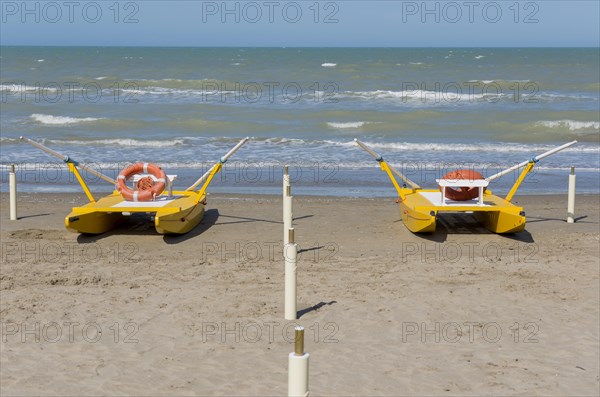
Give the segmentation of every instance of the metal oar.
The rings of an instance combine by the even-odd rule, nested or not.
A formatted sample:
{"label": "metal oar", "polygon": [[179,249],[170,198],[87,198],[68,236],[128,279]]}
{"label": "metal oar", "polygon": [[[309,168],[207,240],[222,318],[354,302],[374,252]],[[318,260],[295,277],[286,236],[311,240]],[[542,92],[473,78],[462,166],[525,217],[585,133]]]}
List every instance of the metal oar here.
{"label": "metal oar", "polygon": [[214,165],[192,185],[185,190],[189,191],[193,190],[206,180],[206,179],[211,173],[218,164],[224,164],[228,159],[231,156],[240,148],[246,143],[250,140],[250,136],[243,139],[234,147],[226,154],[222,157],[218,163]]}
{"label": "metal oar", "polygon": [[522,167],[526,166],[528,163],[533,162],[535,163],[544,158],[567,148],[577,143],[577,140],[567,143],[556,148],[550,150],[540,155],[534,157],[530,160],[525,161],[500,172],[485,179],[489,181],[499,178],[504,175]]}
{"label": "metal oar", "polygon": [[[386,162],[386,163],[390,170],[406,183],[410,185],[414,189],[420,189],[421,187],[417,184],[409,179],[397,170],[392,166]],[[362,148],[372,156],[379,162],[384,161],[382,156],[378,154],[368,147],[368,146],[357,139],[353,140]]]}
{"label": "metal oar", "polygon": [[115,184],[115,181],[109,177],[82,164],[78,162],[66,155],[63,155],[51,149],[50,149],[39,143],[29,139],[23,136],[20,136],[20,139],[41,150],[47,153],[60,159],[66,163],[71,163],[75,166],[80,168],[100,178],[113,185]]}

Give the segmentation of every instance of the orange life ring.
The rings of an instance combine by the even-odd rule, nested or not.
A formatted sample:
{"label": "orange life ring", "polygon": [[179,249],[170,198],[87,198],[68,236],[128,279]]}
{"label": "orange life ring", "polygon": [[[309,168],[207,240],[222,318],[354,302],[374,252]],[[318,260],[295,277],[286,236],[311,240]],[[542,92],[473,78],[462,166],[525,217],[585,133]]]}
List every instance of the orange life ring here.
{"label": "orange life ring", "polygon": [[[450,187],[446,187],[445,196],[451,200],[460,201],[465,201],[477,198],[479,194],[479,187],[460,187],[458,190]],[[475,180],[484,179],[483,175],[476,171],[472,170],[455,170],[457,171],[452,171],[443,176],[442,179],[455,180]],[[440,187],[440,191],[444,188]]]}
{"label": "orange life ring", "polygon": [[[164,191],[166,183],[166,174],[161,168],[154,164],[150,163],[144,163],[140,162],[132,165],[124,169],[117,177],[116,188],[118,192],[122,195],[125,200],[138,202],[151,201]],[[126,181],[134,175],[143,173],[149,173],[156,177],[156,182],[150,177],[144,177],[139,180],[137,184],[137,191],[133,190],[126,185]]]}

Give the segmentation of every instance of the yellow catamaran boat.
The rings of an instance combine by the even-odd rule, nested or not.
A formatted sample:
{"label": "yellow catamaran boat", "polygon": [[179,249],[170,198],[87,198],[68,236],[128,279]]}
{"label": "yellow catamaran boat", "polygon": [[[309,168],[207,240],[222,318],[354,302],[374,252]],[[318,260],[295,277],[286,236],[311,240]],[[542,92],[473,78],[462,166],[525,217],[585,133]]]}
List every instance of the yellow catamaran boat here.
{"label": "yellow catamaran boat", "polygon": [[116,190],[111,194],[96,200],[78,170],[80,168],[98,177],[115,186],[117,182],[109,177],[74,160],[25,137],[20,138],[26,142],[46,152],[63,160],[77,179],[90,202],[80,207],[74,207],[65,219],[65,226],[69,231],[88,234],[99,234],[109,231],[117,226],[133,213],[152,213],[156,230],[160,234],[183,234],[190,231],[199,224],[203,217],[206,203],[206,190],[216,174],[221,171],[223,165],[228,159],[234,153],[251,138],[244,138],[190,187],[182,191],[172,191],[172,185],[175,175],[168,175],[168,190],[155,196],[152,201],[127,201],[120,192]]}
{"label": "yellow catamaran boat", "polygon": [[[375,158],[379,163],[382,170],[386,172],[397,191],[399,196],[400,212],[403,223],[412,233],[430,233],[435,232],[438,213],[447,212],[473,213],[485,228],[495,233],[516,233],[524,230],[526,222],[525,213],[522,208],[510,203],[513,197],[526,176],[539,160],[574,145],[577,141],[570,142],[507,169],[485,179],[463,180],[437,179],[441,189],[432,190],[424,189],[384,161],[382,157],[376,153],[363,143],[356,139],[356,143]],[[485,190],[490,181],[521,168],[525,167],[505,198],[494,195],[490,190]],[[464,201],[455,201],[446,197],[446,188],[461,187],[478,188],[478,194],[475,199]],[[401,179],[404,183],[401,188],[395,176]]]}

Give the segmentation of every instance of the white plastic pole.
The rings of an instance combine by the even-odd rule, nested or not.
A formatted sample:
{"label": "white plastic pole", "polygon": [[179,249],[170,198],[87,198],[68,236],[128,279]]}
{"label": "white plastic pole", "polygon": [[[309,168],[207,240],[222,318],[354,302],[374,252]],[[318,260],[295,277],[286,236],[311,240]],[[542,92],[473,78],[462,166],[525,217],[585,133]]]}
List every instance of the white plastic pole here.
{"label": "white plastic pole", "polygon": [[288,171],[288,165],[284,166],[283,185],[283,213],[284,235],[284,245],[289,243],[288,237],[289,235],[288,230],[294,226],[292,226],[293,216],[293,197],[291,196],[291,192],[290,179]]}
{"label": "white plastic pole", "polygon": [[10,210],[10,220],[17,220],[17,189],[16,176],[14,164],[11,164],[11,169],[9,173],[9,196],[10,206],[9,204]]}
{"label": "white plastic pole", "polygon": [[[220,163],[225,163],[228,159],[230,157],[240,148],[246,143],[250,140],[250,137],[246,137],[237,144],[226,154],[220,159]],[[214,165],[192,185],[185,190],[189,191],[193,190],[205,180],[216,166]]]}
{"label": "white plastic pole", "polygon": [[285,282],[284,305],[284,318],[287,320],[297,320],[297,250],[298,252],[297,244],[294,243],[294,229],[290,228],[288,231],[288,237],[289,243],[285,244],[284,248],[285,264]]}
{"label": "white plastic pole", "polygon": [[43,145],[29,139],[23,136],[20,136],[20,139],[41,150],[51,155],[61,159],[66,162],[69,160],[69,156],[63,155],[53,150],[48,148]]}
{"label": "white plastic pole", "polygon": [[[421,187],[417,183],[413,182],[395,168],[389,164],[387,164],[391,171],[395,174],[402,180],[413,188],[418,189]],[[383,161],[383,157],[376,153],[365,144],[355,138],[354,141],[362,148],[379,162]]]}
{"label": "white plastic pole", "polygon": [[365,144],[360,141],[356,138],[353,140],[362,148],[373,157],[376,159],[382,159],[382,157],[371,149]]}
{"label": "white plastic pole", "polygon": [[284,244],[289,244],[288,235],[286,231],[292,228],[293,206],[293,196],[284,196],[283,200],[284,230]]}
{"label": "white plastic pole", "polygon": [[575,222],[574,218],[575,204],[576,180],[575,169],[572,165],[571,172],[569,176],[568,189],[568,197],[567,220],[568,223],[573,223]]}
{"label": "white plastic pole", "polygon": [[74,163],[78,167],[86,171],[95,176],[104,180],[109,183],[114,185],[115,181],[111,178],[103,174],[73,160],[68,157],[70,156],[63,155],[23,136],[21,136],[20,139],[45,152],[58,158],[62,159],[65,163],[70,161]]}
{"label": "white plastic pole", "polygon": [[288,359],[288,397],[305,397],[309,396],[309,353],[304,352],[304,328],[298,325],[295,329],[295,351],[289,354]]}
{"label": "white plastic pole", "polygon": [[283,169],[283,194],[285,197],[287,190],[287,188],[291,186],[290,181],[289,170],[289,166],[287,165],[285,165]]}
{"label": "white plastic pole", "polygon": [[[548,151],[540,155],[534,156],[532,160],[537,161],[538,161],[546,157],[556,153],[569,147],[577,143],[576,139],[575,141],[570,142]],[[526,166],[531,160],[528,160],[521,163],[511,167],[485,179],[489,181],[496,179],[513,171],[522,167]]]}
{"label": "white plastic pole", "polygon": [[185,190],[189,191],[194,190],[196,187],[206,180],[206,179],[211,173],[217,165],[215,164],[192,185]]}

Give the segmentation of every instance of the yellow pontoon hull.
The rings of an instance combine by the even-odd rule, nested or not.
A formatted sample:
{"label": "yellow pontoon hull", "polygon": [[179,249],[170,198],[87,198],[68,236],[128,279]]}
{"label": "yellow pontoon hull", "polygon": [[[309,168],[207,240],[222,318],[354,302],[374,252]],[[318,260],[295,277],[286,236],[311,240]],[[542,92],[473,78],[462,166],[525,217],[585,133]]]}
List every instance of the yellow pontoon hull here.
{"label": "yellow pontoon hull", "polygon": [[514,207],[521,210],[519,211],[514,211],[506,210],[500,211],[476,212],[475,215],[479,222],[483,224],[485,228],[495,233],[502,234],[515,233],[523,231],[525,229],[526,219],[524,215],[522,215],[522,208],[518,207]]}
{"label": "yellow pontoon hull", "polygon": [[163,234],[183,234],[189,232],[199,224],[204,215],[205,209],[205,204],[199,203],[194,206],[187,209],[187,210],[176,213],[162,215],[158,213],[155,217],[155,227],[158,233]]}
{"label": "yellow pontoon hull", "polygon": [[407,228],[414,233],[431,233],[435,232],[436,226],[436,219],[435,212],[429,211],[422,211],[409,204],[405,201],[400,204],[400,210],[402,221]]}
{"label": "yellow pontoon hull", "polygon": [[401,189],[404,197],[400,204],[400,212],[403,223],[412,233],[430,233],[435,232],[437,215],[441,212],[454,212],[473,213],[486,229],[494,233],[516,233],[524,230],[526,222],[522,207],[518,207],[488,191],[485,192],[483,206],[473,202],[453,202],[449,204],[441,203],[441,194],[438,190],[408,189]]}
{"label": "yellow pontoon hull", "polygon": [[75,233],[96,234],[104,233],[113,229],[126,220],[126,217],[122,215],[122,213],[101,212],[93,211],[86,212],[82,211],[76,211],[75,207],[72,212],[65,218],[65,225],[68,230]]}
{"label": "yellow pontoon hull", "polygon": [[90,234],[100,234],[108,231],[116,227],[122,222],[127,219],[126,215],[134,213],[149,213],[153,215],[156,231],[160,234],[183,234],[190,231],[199,224],[203,217],[205,206],[205,195],[192,191],[175,191],[171,200],[165,195],[159,196],[155,202],[128,202],[117,192],[80,207],[74,207],[65,219],[66,228],[71,232]]}

